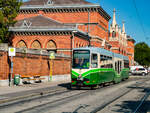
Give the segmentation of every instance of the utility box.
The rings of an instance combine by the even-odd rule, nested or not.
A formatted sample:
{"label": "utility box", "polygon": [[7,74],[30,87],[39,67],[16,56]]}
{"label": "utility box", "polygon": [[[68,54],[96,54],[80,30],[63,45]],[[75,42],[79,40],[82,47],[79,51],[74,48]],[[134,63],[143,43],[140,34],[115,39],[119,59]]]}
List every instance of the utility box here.
{"label": "utility box", "polygon": [[20,74],[19,76],[18,74],[14,76],[14,83],[15,85],[19,85],[20,83]]}

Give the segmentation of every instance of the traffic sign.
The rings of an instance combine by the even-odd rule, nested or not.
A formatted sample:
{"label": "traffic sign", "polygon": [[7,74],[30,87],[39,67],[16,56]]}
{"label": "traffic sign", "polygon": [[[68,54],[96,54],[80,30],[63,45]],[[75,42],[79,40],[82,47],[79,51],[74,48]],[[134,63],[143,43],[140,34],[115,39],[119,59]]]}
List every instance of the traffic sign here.
{"label": "traffic sign", "polygon": [[49,59],[50,58],[51,59],[55,59],[55,53],[54,52],[50,53]]}
{"label": "traffic sign", "polygon": [[9,54],[8,52],[9,56],[16,56],[16,48],[14,48],[10,47],[9,50]]}

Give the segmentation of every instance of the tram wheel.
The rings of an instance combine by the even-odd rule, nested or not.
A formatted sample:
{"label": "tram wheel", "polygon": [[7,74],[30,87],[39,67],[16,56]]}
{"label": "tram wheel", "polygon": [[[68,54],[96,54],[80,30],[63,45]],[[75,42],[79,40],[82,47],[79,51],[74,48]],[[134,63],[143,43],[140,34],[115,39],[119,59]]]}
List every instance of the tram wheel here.
{"label": "tram wheel", "polygon": [[96,86],[90,86],[91,91],[92,90],[95,90],[96,88]]}

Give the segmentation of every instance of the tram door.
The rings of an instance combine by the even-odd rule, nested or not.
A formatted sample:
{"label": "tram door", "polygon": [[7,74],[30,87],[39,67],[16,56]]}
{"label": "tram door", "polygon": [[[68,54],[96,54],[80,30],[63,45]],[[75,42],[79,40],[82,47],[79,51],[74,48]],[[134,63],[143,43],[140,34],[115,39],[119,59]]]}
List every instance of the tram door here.
{"label": "tram door", "polygon": [[119,74],[121,72],[122,68],[122,61],[116,61],[115,64],[115,69],[118,73]]}
{"label": "tram door", "polygon": [[119,74],[121,69],[120,66],[121,66],[120,61],[116,61],[115,64],[115,71]]}

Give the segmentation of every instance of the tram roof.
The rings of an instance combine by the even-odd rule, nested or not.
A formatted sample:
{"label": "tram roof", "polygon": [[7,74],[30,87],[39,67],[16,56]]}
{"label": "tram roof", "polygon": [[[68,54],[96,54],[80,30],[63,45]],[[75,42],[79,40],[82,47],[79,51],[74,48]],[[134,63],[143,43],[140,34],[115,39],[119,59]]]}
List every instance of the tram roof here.
{"label": "tram roof", "polygon": [[128,60],[128,57],[120,54],[114,53],[105,49],[96,47],[82,47],[80,48],[74,48],[74,50],[89,50],[93,52],[94,54],[94,52],[99,53],[103,55],[109,56],[113,57],[114,56],[121,59]]}

